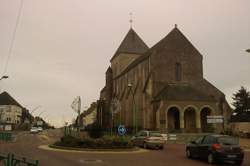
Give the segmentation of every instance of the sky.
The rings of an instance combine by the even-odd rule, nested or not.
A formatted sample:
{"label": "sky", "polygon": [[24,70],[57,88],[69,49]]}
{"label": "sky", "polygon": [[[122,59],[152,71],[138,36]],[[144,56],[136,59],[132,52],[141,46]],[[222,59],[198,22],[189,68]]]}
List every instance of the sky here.
{"label": "sky", "polygon": [[[70,106],[76,96],[81,96],[82,102],[82,109],[86,109],[90,104],[99,98],[99,93],[105,83],[105,72],[110,64],[110,60],[130,27],[129,20],[132,11],[133,28],[150,48],[168,34],[174,28],[174,24],[178,24],[178,27],[200,52],[203,56],[203,65],[204,77],[225,93],[228,102],[232,103],[232,95],[243,85],[250,91],[250,54],[243,51],[250,48],[250,0],[244,0],[125,0],[23,0],[23,6],[20,17],[6,74],[10,78],[0,81],[0,91],[7,91],[22,105],[30,110],[42,106],[33,112],[35,116],[43,112],[42,116],[56,126],[60,126],[66,121],[71,122],[76,115]],[[0,0],[0,73],[3,73],[9,55],[8,52],[14,31],[21,0]]]}

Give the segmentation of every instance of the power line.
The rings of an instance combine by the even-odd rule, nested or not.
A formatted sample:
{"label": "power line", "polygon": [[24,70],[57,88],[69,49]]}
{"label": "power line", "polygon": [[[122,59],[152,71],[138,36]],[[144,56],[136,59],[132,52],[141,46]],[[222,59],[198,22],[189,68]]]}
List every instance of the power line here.
{"label": "power line", "polygon": [[13,48],[16,35],[17,29],[19,24],[21,13],[23,6],[23,1],[25,0],[21,0],[18,12],[16,23],[14,29],[13,35],[12,36],[10,45],[9,50],[7,55],[7,59],[3,72],[2,76],[3,75],[5,75],[7,71],[9,63],[10,58],[12,53]]}

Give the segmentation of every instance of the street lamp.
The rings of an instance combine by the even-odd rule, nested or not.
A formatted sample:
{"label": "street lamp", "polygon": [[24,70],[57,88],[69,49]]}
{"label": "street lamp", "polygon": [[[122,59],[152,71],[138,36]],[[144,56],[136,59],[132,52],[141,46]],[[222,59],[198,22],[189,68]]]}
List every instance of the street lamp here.
{"label": "street lamp", "polygon": [[137,113],[136,109],[135,96],[135,89],[133,89],[133,84],[129,83],[128,86],[129,90],[131,90],[133,99],[133,124],[135,135],[137,132]]}
{"label": "street lamp", "polygon": [[29,113],[31,114],[39,108],[43,107],[40,105],[36,107]]}
{"label": "street lamp", "polygon": [[9,76],[5,75],[1,77],[0,80],[9,78]]}
{"label": "street lamp", "polygon": [[40,117],[41,115],[42,114],[47,111],[43,111],[37,116]]}

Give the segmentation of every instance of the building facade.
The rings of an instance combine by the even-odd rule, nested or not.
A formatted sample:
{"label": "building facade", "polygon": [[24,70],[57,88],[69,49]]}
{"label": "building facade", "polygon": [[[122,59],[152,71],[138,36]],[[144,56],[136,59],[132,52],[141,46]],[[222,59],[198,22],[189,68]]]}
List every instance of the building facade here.
{"label": "building facade", "polygon": [[22,123],[22,115],[23,107],[14,99],[6,92],[4,92],[0,94],[0,126],[1,130],[4,130],[7,125],[9,129],[13,129],[14,128]]}
{"label": "building facade", "polygon": [[[122,124],[129,128],[147,129],[174,132],[208,132],[211,130],[221,131],[225,129],[230,115],[231,109],[227,102],[223,93],[203,77],[203,58],[201,54],[183,34],[176,26],[170,33],[151,48],[149,48],[132,28],[129,31],[110,61],[111,65],[106,72],[106,85],[102,90],[100,96],[98,114],[97,118],[101,118],[102,126],[106,128]],[[224,123],[220,124],[208,124],[206,119],[208,115],[222,115],[224,118]]]}

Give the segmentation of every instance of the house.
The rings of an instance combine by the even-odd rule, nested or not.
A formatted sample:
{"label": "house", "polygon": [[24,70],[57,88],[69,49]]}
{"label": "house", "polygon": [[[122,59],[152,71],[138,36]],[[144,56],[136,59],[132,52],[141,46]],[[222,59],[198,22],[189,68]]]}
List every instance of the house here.
{"label": "house", "polygon": [[15,128],[19,125],[21,124],[22,118],[22,113],[23,107],[11,96],[6,92],[4,92],[0,94],[0,130],[11,130]]}

